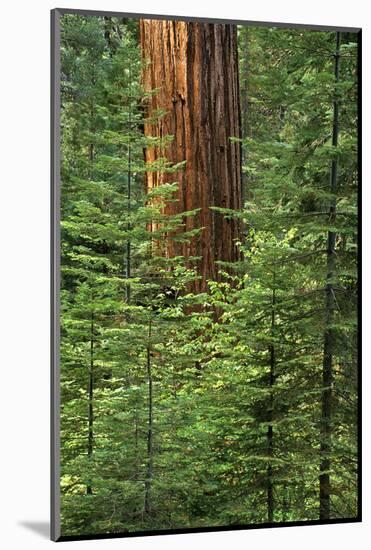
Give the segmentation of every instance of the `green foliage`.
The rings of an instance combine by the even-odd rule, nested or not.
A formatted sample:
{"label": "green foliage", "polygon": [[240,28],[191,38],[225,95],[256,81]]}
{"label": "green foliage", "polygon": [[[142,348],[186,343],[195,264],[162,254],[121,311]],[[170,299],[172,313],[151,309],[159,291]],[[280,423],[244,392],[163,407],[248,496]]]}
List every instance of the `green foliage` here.
{"label": "green foliage", "polygon": [[[152,170],[178,171],[163,158],[150,165],[143,161],[143,148],[157,144],[143,135],[145,95],[140,85],[141,59],[135,20],[64,15],[62,21],[62,120],[61,447],[62,535],[70,535],[260,523],[269,521],[268,490],[273,489],[272,521],[318,520],[323,344],[327,326],[325,289],[330,280],[336,296],[336,308],[331,324],[334,336],[331,459],[331,518],[354,518],[357,508],[356,462],[357,458],[357,335],[356,98],[355,42],[352,33],[343,36],[340,83],[335,87],[333,75],[334,33],[248,27],[239,29],[243,139],[244,208],[239,212],[218,209],[225,217],[238,216],[245,232],[240,242],[241,260],[230,265],[221,263],[222,281],[209,281],[209,293],[193,295],[189,285],[198,277],[197,258],[167,257],[163,253],[170,239],[185,241],[197,237],[197,231],[184,232],[184,219],[197,211],[165,216],[163,206],[176,199],[177,181],[145,192],[145,173]],[[326,260],[328,231],[336,232],[336,267],[329,280]],[[337,148],[331,143],[334,96],[340,99],[340,136]],[[329,178],[332,160],[338,159],[338,192],[331,193]],[[337,217],[329,217],[329,208],[336,202]]]}

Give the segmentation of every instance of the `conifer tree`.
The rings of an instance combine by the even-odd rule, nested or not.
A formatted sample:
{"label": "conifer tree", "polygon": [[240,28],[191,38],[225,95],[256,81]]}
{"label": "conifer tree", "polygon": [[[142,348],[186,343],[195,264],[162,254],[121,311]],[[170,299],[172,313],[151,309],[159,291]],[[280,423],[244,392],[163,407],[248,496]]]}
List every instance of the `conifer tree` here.
{"label": "conifer tree", "polygon": [[[138,20],[64,15],[62,21],[61,323],[61,450],[62,534],[75,535],[345,518],[357,516],[357,114],[356,35],[317,31],[254,27],[238,27],[242,135],[224,136],[237,152],[242,145],[244,202],[237,208],[210,206],[209,218],[222,220],[221,227],[241,227],[235,255],[214,260],[212,277],[198,271],[202,228],[195,223],[200,211],[179,206],[179,187],[183,181],[184,158],[149,157],[149,151],[174,151],[180,134],[147,135],[145,127],[165,128],[169,115],[165,108],[149,112],[147,106],[155,102],[160,90],[141,86],[143,63]],[[151,173],[159,185],[147,186]]]}

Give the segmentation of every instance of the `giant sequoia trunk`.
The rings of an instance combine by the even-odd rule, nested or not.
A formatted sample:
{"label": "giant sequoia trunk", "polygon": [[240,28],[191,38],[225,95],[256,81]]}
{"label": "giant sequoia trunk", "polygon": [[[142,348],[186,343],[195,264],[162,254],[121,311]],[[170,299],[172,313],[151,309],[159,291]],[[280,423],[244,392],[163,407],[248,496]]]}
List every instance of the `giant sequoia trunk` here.
{"label": "giant sequoia trunk", "polygon": [[233,219],[225,219],[222,214],[211,210],[212,206],[234,209],[241,208],[241,162],[240,143],[232,141],[230,137],[240,137],[240,116],[237,47],[237,28],[233,25],[147,20],[141,20],[140,26],[142,51],[144,61],[143,80],[146,91],[157,91],[149,97],[148,115],[153,117],[158,109],[167,113],[145,124],[145,135],[158,138],[171,134],[175,138],[162,147],[158,146],[147,148],[145,153],[148,163],[165,156],[172,164],[186,161],[184,168],[174,173],[148,171],[147,176],[147,186],[149,190],[164,183],[178,181],[178,202],[170,202],[165,209],[165,213],[171,214],[200,209],[194,217],[184,217],[185,231],[203,227],[200,234],[184,245],[170,240],[165,253],[170,257],[177,255],[201,257],[199,268],[202,279],[194,284],[194,291],[205,290],[207,278],[218,280],[218,261],[235,261],[238,257],[238,251],[235,243],[239,236],[238,222]]}

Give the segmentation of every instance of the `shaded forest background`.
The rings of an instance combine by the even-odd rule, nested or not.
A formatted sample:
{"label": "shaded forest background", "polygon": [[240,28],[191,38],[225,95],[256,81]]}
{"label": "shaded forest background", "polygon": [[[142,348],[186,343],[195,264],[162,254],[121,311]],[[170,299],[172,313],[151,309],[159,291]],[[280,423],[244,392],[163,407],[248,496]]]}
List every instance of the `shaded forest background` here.
{"label": "shaded forest background", "polygon": [[[61,256],[61,490],[62,535],[89,534],[346,518],[357,517],[357,34],[293,29],[144,21],[106,17],[63,15],[61,42],[61,135],[62,139]],[[175,96],[170,83],[178,84]]]}

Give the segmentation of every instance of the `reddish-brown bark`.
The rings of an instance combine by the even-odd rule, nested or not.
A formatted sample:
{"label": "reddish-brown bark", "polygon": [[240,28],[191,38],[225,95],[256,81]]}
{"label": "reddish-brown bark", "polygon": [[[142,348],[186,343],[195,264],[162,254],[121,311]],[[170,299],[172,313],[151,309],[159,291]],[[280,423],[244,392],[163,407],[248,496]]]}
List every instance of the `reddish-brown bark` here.
{"label": "reddish-brown bark", "polygon": [[239,257],[235,242],[239,237],[239,223],[235,220],[226,220],[222,215],[211,210],[211,206],[237,209],[241,208],[241,162],[240,143],[231,141],[230,137],[240,137],[240,115],[236,26],[232,25],[150,20],[140,20],[142,54],[144,59],[143,82],[146,91],[158,90],[149,98],[148,115],[153,116],[157,110],[166,111],[165,115],[145,125],[145,135],[158,138],[168,135],[174,136],[173,141],[161,147],[147,147],[145,155],[148,162],[152,162],[161,157],[165,157],[172,163],[186,162],[185,167],[175,173],[147,172],[147,186],[149,190],[163,183],[178,181],[178,201],[169,203],[164,211],[169,214],[201,209],[195,217],[184,218],[186,231],[199,227],[203,228],[201,234],[193,238],[190,243],[182,244],[170,241],[166,251],[166,255],[202,256],[198,267],[203,279],[195,283],[194,291],[206,290],[206,279],[219,279],[217,260],[234,261]]}

